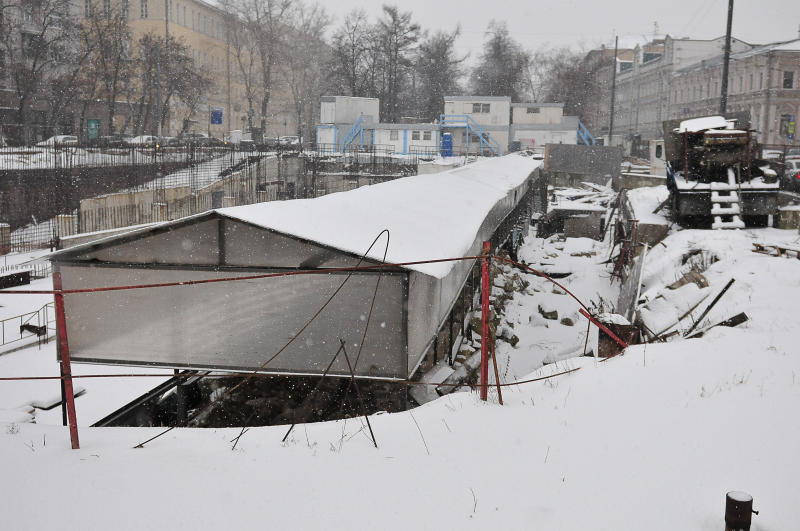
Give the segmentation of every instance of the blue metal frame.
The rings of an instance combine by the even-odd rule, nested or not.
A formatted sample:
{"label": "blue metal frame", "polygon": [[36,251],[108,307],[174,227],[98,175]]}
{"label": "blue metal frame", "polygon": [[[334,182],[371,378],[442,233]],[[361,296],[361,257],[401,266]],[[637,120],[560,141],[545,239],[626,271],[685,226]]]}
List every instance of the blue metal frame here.
{"label": "blue metal frame", "polygon": [[354,141],[356,137],[360,137],[360,142],[363,146],[363,127],[362,123],[363,115],[358,117],[358,119],[344,137],[342,142],[341,151],[344,152],[348,145],[349,145]]}
{"label": "blue metal frame", "polygon": [[595,144],[595,140],[593,136],[583,123],[578,119],[577,142],[590,146]]}
{"label": "blue metal frame", "polygon": [[487,146],[496,156],[502,155],[503,150],[499,144],[492,138],[490,134],[486,131],[468,115],[450,115],[442,114],[440,117],[440,129],[449,128],[464,128],[467,134],[465,145],[467,152],[469,151],[470,134],[474,134],[478,137],[480,144],[481,154]]}

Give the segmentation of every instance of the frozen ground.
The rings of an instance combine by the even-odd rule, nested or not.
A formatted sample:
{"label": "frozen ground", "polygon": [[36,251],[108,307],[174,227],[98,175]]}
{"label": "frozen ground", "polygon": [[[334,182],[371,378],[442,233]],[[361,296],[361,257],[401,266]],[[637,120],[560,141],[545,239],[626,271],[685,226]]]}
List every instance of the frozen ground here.
{"label": "frozen ground", "polygon": [[[374,415],[371,419],[380,448],[373,448],[361,419],[298,426],[285,444],[280,444],[286,427],[253,428],[244,435],[233,452],[230,442],[240,431],[177,429],[137,450],[132,447],[160,431],[152,428],[81,429],[82,450],[70,451],[67,431],[59,426],[60,412],[37,413],[37,423],[0,424],[0,459],[4,528],[39,530],[57,526],[85,529],[259,529],[484,529],[575,529],[722,530],[725,492],[743,489],[755,498],[754,531],[799,529],[800,425],[800,355],[797,351],[796,301],[800,295],[800,261],[751,253],[751,242],[784,243],[796,241],[798,233],[768,229],[729,232],[683,231],[673,233],[646,263],[644,292],[654,300],[675,278],[674,267],[690,249],[702,249],[718,258],[700,263],[714,293],[732,276],[738,280],[706,321],[714,322],[745,310],[751,320],[737,328],[717,328],[698,339],[630,347],[625,354],[602,363],[586,357],[561,360],[526,374],[541,363],[541,341],[560,326],[573,338],[586,323],[578,319],[574,328],[551,323],[547,329],[524,322],[543,303],[566,313],[575,310],[566,297],[532,281],[539,290],[516,300],[521,339],[517,349],[498,350],[498,358],[510,357],[515,377],[540,376],[578,367],[578,371],[548,380],[504,388],[505,405],[479,402],[476,393],[455,393],[406,413]],[[613,299],[606,269],[596,264],[604,259],[593,241],[529,240],[520,255],[533,266],[572,272],[564,281],[584,302]],[[79,424],[87,424],[93,409],[133,391],[128,380],[85,381],[87,394],[77,399]],[[1,375],[54,373],[54,353],[51,347],[0,356]],[[0,408],[12,409],[36,395],[28,384],[0,382]]]}

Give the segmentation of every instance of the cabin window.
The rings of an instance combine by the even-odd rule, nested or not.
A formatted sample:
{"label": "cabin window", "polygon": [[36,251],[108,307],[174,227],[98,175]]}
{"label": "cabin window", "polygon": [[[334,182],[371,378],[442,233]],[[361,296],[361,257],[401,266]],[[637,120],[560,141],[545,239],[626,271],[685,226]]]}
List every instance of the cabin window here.
{"label": "cabin window", "polygon": [[424,131],[423,134],[423,140],[428,141],[432,140],[431,139],[431,131]]}
{"label": "cabin window", "polygon": [[536,114],[540,113],[540,108],[538,107],[528,107],[527,110],[527,114]]}
{"label": "cabin window", "polygon": [[412,131],[412,140],[420,140],[420,131]]}
{"label": "cabin window", "polygon": [[395,141],[399,139],[399,135],[397,130],[390,130],[389,135],[389,139]]}

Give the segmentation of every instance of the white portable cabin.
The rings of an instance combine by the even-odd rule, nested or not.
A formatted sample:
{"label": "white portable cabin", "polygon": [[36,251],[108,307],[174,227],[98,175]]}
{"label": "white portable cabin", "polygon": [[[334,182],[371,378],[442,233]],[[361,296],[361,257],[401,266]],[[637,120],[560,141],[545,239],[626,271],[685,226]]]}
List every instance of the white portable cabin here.
{"label": "white portable cabin", "polygon": [[[55,270],[61,273],[65,289],[152,284],[290,272],[313,271],[306,274],[225,282],[65,295],[66,319],[71,355],[74,362],[159,366],[308,375],[322,374],[344,340],[351,363],[361,348],[362,352],[354,372],[361,378],[404,379],[413,375],[445,322],[472,271],[474,260],[373,268],[352,273],[330,269],[355,266],[377,236],[364,264],[394,263],[478,255],[482,241],[490,239],[529,202],[541,162],[517,153],[500,158],[485,160],[439,174],[409,177],[319,198],[265,203],[215,210],[59,251],[50,256]],[[329,374],[349,375],[345,358],[339,355]],[[344,282],[330,304],[306,329],[302,328]],[[366,317],[378,287],[371,319]],[[290,344],[267,365],[263,365],[286,345]],[[360,341],[369,322],[364,344]]]}

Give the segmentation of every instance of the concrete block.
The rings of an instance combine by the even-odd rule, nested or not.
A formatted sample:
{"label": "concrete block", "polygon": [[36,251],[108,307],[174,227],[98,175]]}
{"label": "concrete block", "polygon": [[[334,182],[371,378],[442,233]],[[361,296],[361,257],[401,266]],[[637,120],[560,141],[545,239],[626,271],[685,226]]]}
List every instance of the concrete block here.
{"label": "concrete block", "polygon": [[565,237],[577,238],[582,237],[590,238],[598,240],[602,239],[603,233],[603,217],[598,214],[586,214],[569,217],[564,219],[564,233]]}
{"label": "concrete block", "polygon": [[796,207],[785,207],[779,209],[780,215],[779,217],[778,228],[783,229],[796,229],[800,228],[800,208]]}

